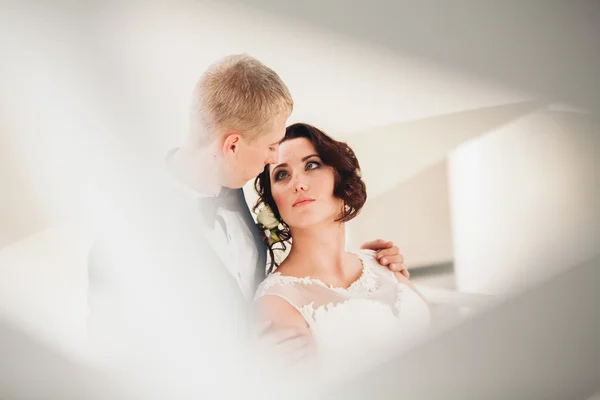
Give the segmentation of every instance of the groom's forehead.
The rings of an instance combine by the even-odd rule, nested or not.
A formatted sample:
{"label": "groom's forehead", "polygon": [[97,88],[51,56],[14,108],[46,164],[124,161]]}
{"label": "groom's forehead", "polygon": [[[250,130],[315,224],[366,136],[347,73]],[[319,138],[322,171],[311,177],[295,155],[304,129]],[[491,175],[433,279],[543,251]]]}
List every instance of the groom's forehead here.
{"label": "groom's forehead", "polygon": [[259,140],[265,143],[269,144],[269,146],[274,146],[279,145],[284,141],[285,137],[285,130],[281,131],[275,130],[273,130],[268,132],[264,132],[261,136]]}

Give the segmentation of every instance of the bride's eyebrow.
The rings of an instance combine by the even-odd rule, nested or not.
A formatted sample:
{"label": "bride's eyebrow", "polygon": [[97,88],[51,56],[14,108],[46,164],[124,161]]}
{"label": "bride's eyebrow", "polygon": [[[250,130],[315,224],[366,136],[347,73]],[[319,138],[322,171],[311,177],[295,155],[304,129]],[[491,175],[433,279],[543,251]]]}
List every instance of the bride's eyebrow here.
{"label": "bride's eyebrow", "polygon": [[320,158],[318,154],[313,154],[306,156],[302,158],[302,162],[303,162],[311,158],[311,157],[315,157]]}

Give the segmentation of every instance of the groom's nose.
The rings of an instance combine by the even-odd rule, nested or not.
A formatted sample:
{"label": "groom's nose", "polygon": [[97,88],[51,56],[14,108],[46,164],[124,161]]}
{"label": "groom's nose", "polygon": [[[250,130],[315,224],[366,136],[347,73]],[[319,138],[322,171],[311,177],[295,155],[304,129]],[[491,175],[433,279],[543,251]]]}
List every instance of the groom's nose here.
{"label": "groom's nose", "polygon": [[268,157],[266,161],[265,160],[265,165],[270,164],[276,164],[278,161],[278,152],[276,151],[272,152],[270,152]]}

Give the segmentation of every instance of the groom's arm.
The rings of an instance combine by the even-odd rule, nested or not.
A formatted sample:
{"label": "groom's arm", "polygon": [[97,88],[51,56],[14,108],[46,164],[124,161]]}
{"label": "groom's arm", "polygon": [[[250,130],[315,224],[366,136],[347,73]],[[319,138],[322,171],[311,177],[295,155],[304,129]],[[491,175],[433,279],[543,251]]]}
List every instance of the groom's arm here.
{"label": "groom's arm", "polygon": [[404,258],[399,249],[392,241],[387,241],[380,239],[379,239],[365,243],[361,247],[361,249],[375,250],[376,254],[376,258],[382,266],[388,267],[391,271],[400,273],[407,278],[410,278],[410,273],[404,263]]}

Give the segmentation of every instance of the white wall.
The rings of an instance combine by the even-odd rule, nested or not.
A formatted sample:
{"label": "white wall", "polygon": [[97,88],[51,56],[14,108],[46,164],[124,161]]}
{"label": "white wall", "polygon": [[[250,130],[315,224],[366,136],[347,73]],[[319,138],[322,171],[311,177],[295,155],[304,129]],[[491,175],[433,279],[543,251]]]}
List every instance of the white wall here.
{"label": "white wall", "polygon": [[367,185],[368,199],[361,215],[348,225],[352,245],[356,246],[379,237],[394,241],[405,255],[407,265],[412,268],[439,263],[453,262],[454,257],[448,191],[446,159],[448,154],[461,145],[539,108],[541,103],[533,101],[514,103],[491,107],[484,107],[424,118],[341,136],[355,150],[363,171],[363,178]]}
{"label": "white wall", "polygon": [[399,184],[385,194],[368,200],[358,217],[348,225],[352,238],[351,245],[359,246],[365,241],[380,238],[394,241],[399,247],[405,257],[407,266],[412,267],[448,262],[453,260],[453,250],[451,232],[446,160],[444,160],[419,174]]}
{"label": "white wall", "polygon": [[459,290],[484,293],[508,293],[536,283],[561,270],[585,261],[600,251],[600,134],[598,120],[586,114],[549,111],[541,111],[522,118],[506,126],[460,146],[449,158],[450,193],[457,283]]}
{"label": "white wall", "polygon": [[37,200],[28,178],[23,172],[19,160],[14,157],[14,148],[12,143],[8,141],[7,128],[0,123],[0,248],[19,239],[26,237],[48,225],[49,221],[48,215],[45,214],[41,202]]}
{"label": "white wall", "polygon": [[71,351],[84,351],[86,329],[87,309],[87,254],[92,242],[91,238],[82,227],[71,223],[65,223],[45,230],[0,250],[0,316],[7,317],[25,330],[35,334],[45,341],[49,341]]}

